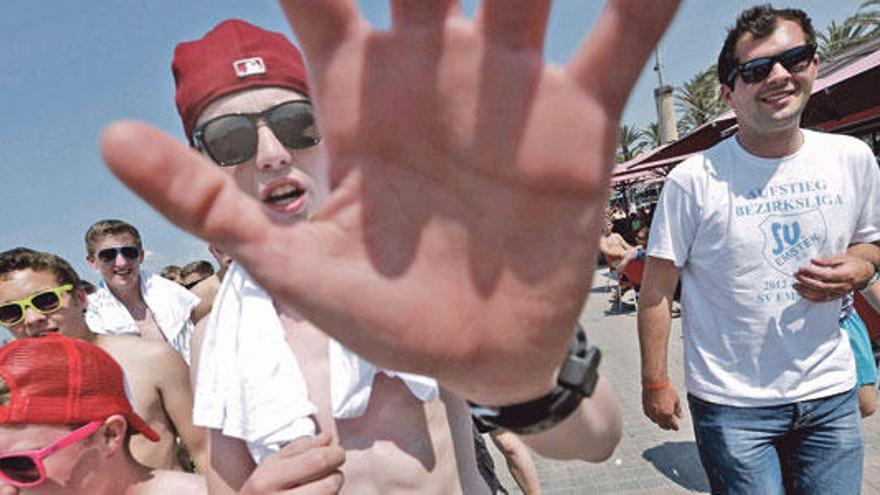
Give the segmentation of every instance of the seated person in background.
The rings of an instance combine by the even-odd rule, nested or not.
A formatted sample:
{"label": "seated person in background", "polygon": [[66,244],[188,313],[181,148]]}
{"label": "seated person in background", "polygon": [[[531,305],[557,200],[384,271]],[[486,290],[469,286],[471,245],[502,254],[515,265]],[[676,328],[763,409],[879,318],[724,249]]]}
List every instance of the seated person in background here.
{"label": "seated person in background", "polygon": [[857,380],[856,385],[858,389],[859,408],[862,418],[867,417],[875,413],[877,408],[877,386],[878,374],[867,329],[854,306],[852,293],[843,298],[839,319],[840,328],[846,331],[855,360]]}
{"label": "seated person in background", "polygon": [[137,462],[129,451],[129,440],[141,436],[155,442],[159,437],[133,410],[127,398],[122,370],[112,357],[98,347],[80,340],[52,334],[45,337],[21,339],[0,348],[0,494],[27,493],[109,495],[198,495],[207,493],[204,478],[194,474],[150,468]]}
{"label": "seated person in background", "polygon": [[604,257],[606,262],[612,270],[617,270],[618,265],[628,252],[636,248],[630,244],[619,234],[613,230],[613,224],[606,220],[605,228],[599,240],[599,251]]}
{"label": "seated person in background", "polygon": [[199,302],[198,297],[179,285],[159,276],[140,270],[143,259],[143,248],[140,234],[133,226],[120,220],[103,220],[91,225],[85,236],[87,260],[103,279],[96,293],[89,297],[86,319],[93,332],[114,335],[135,335],[145,339],[165,342],[181,354],[188,365],[189,361],[191,335],[194,327],[191,321],[191,313]]}
{"label": "seated person in background", "polygon": [[213,265],[207,260],[198,260],[186,264],[181,268],[182,285],[190,290],[196,285],[214,274],[215,272]]}
{"label": "seated person in background", "polygon": [[181,267],[174,265],[166,265],[160,272],[160,276],[167,279],[171,281],[183,285],[183,280],[181,274]]}
{"label": "seated person in background", "polygon": [[192,426],[192,393],[188,378],[188,369],[179,354],[162,342],[148,341],[131,336],[112,336],[93,333],[88,326],[83,315],[88,300],[81,286],[82,282],[68,262],[57,256],[24,248],[17,248],[0,253],[0,323],[9,329],[16,339],[35,338],[57,333],[96,345],[112,356],[126,373],[132,405],[140,417],[144,418],[158,437],[149,442],[143,437],[132,437],[131,451],[137,461],[150,467],[168,469],[179,469],[175,452],[175,439],[179,435],[198,468],[207,464],[204,429]]}

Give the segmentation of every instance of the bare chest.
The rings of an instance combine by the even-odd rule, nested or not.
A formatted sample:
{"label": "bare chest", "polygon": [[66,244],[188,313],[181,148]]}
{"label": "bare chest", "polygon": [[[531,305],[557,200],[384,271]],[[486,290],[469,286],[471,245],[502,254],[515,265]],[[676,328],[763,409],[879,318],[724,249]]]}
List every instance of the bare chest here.
{"label": "bare chest", "polygon": [[330,385],[330,368],[327,336],[308,323],[282,317],[288,343],[298,362],[307,384],[310,399],[318,409],[315,420],[320,430],[330,432],[346,450],[346,462],[342,469],[346,480],[344,492],[361,494],[380,493],[484,493],[485,485],[477,472],[470,418],[463,401],[443,391],[437,400],[423,402],[413,395],[402,381],[382,373],[376,374],[367,408],[360,417],[349,419],[333,418]]}
{"label": "bare chest", "polygon": [[141,337],[146,339],[153,340],[166,341],[165,337],[155,320],[151,311],[147,307],[144,311],[137,315],[133,315]]}

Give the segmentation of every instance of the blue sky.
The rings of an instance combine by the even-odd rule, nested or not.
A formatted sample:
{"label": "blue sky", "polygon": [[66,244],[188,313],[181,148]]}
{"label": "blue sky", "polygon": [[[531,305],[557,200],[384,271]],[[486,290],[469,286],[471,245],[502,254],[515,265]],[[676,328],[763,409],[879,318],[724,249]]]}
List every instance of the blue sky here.
{"label": "blue sky", "polygon": [[[136,117],[184,139],[173,101],[173,82],[169,68],[175,43],[199,37],[224,18],[237,17],[291,35],[276,3],[266,0],[132,0],[60,1],[4,0],[0,26],[0,107],[5,118],[1,134],[3,193],[0,200],[4,214],[0,231],[0,250],[22,245],[59,254],[73,263],[84,278],[98,282],[98,276],[84,263],[83,233],[92,222],[104,218],[122,218],[139,227],[148,252],[146,268],[156,271],[166,264],[182,264],[198,258],[211,259],[204,243],[175,228],[126,189],[105,169],[97,145],[100,130],[113,120]],[[726,31],[739,11],[758,2],[733,0],[689,0],[683,6],[661,43],[666,82],[677,86],[713,63]],[[572,55],[598,14],[603,2],[586,0],[559,0],[554,4],[545,51],[550,60],[561,64]],[[650,60],[630,100],[623,122],[640,126],[655,119],[652,92],[657,80]],[[817,29],[823,29],[833,19],[839,22],[856,11],[862,0],[811,0],[776,4],[798,6],[812,15]],[[360,0],[361,10],[374,25],[387,26],[389,15],[385,0]],[[463,1],[466,12],[473,13],[476,0]]]}

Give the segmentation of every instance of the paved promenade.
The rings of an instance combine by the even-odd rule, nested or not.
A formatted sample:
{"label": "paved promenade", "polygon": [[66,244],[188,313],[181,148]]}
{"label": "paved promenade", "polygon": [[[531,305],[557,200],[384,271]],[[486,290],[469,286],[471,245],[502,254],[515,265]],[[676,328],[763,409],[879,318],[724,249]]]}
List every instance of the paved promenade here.
{"label": "paved promenade", "polygon": [[[604,353],[600,371],[618,394],[623,409],[624,437],[610,460],[598,465],[576,462],[551,461],[534,456],[544,494],[657,494],[708,493],[709,487],[697,454],[688,410],[684,400],[681,328],[679,319],[674,319],[670,343],[669,368],[671,380],[683,401],[685,415],[679,432],[662,431],[648,420],[641,412],[640,366],[635,312],[632,306],[624,305],[621,312],[611,307],[611,292],[606,292],[606,270],[602,269],[596,273],[591,296],[581,316],[581,322],[587,330],[590,341],[598,345]],[[880,494],[880,412],[863,422],[866,440],[863,489],[864,494]],[[503,459],[488,441],[495,460],[497,473],[510,493],[520,493],[506,469]]]}

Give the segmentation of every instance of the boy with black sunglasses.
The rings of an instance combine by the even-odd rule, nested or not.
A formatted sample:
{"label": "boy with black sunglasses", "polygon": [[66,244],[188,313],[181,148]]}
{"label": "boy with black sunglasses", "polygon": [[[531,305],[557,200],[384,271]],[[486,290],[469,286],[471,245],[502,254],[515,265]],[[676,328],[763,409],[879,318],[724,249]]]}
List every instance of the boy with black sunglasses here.
{"label": "boy with black sunglasses", "polygon": [[90,226],[85,235],[85,243],[88,263],[101,275],[102,280],[96,292],[90,296],[86,319],[90,326],[95,332],[112,335],[135,335],[145,339],[165,342],[178,352],[188,365],[190,358],[190,340],[194,327],[192,316],[199,303],[199,297],[177,284],[158,275],[141,270],[143,259],[143,248],[140,234],[135,227],[121,220],[110,219],[99,221]]}
{"label": "boy with black sunglasses", "polygon": [[847,337],[837,326],[842,297],[876,278],[880,254],[880,173],[871,149],[858,139],[800,129],[800,121],[818,71],[814,27],[804,11],[762,5],[742,12],[727,36],[717,62],[722,96],[735,113],[739,124],[735,136],[684,162],[670,173],[654,215],[639,307],[644,413],[663,429],[678,429],[682,405],[667,376],[667,343],[670,331],[670,304],[678,279],[682,279],[681,305],[685,351],[686,386],[698,449],[714,493],[860,493],[863,451],[853,354]]}
{"label": "boy with black sunglasses", "polygon": [[[344,470],[347,487],[354,493],[484,493],[475,468],[469,409],[461,397],[474,399],[473,411],[500,427],[526,433],[529,444],[545,455],[599,461],[608,457],[621,436],[617,404],[609,385],[595,374],[598,355],[574,329],[591,281],[616,129],[626,98],[645,60],[676,9],[679,2],[610,0],[588,40],[564,69],[542,62],[542,44],[551,2],[486,0],[473,21],[466,18],[455,1],[395,1],[393,31],[370,29],[350,0],[287,1],[282,5],[304,48],[312,78],[307,84],[303,58],[283,39],[262,33],[262,43],[250,44],[254,29],[239,22],[223,23],[201,40],[178,46],[174,66],[178,105],[189,141],[205,151],[201,158],[172,139],[136,123],[114,124],[104,136],[103,154],[116,173],[177,224],[224,246],[247,271],[230,268],[212,314],[218,330],[205,335],[195,394],[206,393],[205,419],[231,436],[212,435],[245,466],[264,444],[276,443],[279,423],[291,427],[286,436],[332,431],[349,450]],[[351,356],[350,350],[386,368],[436,376],[443,390],[416,376],[380,370]],[[233,394],[212,402],[212,385],[230,384],[223,377],[239,382]],[[241,377],[274,373],[293,399],[261,381]],[[227,471],[220,481],[233,491],[248,470]],[[281,408],[262,407],[266,396],[285,399]],[[239,351],[252,358],[235,360],[237,371],[222,368]],[[349,371],[331,381],[334,370]],[[234,334],[231,348],[221,341]]]}

